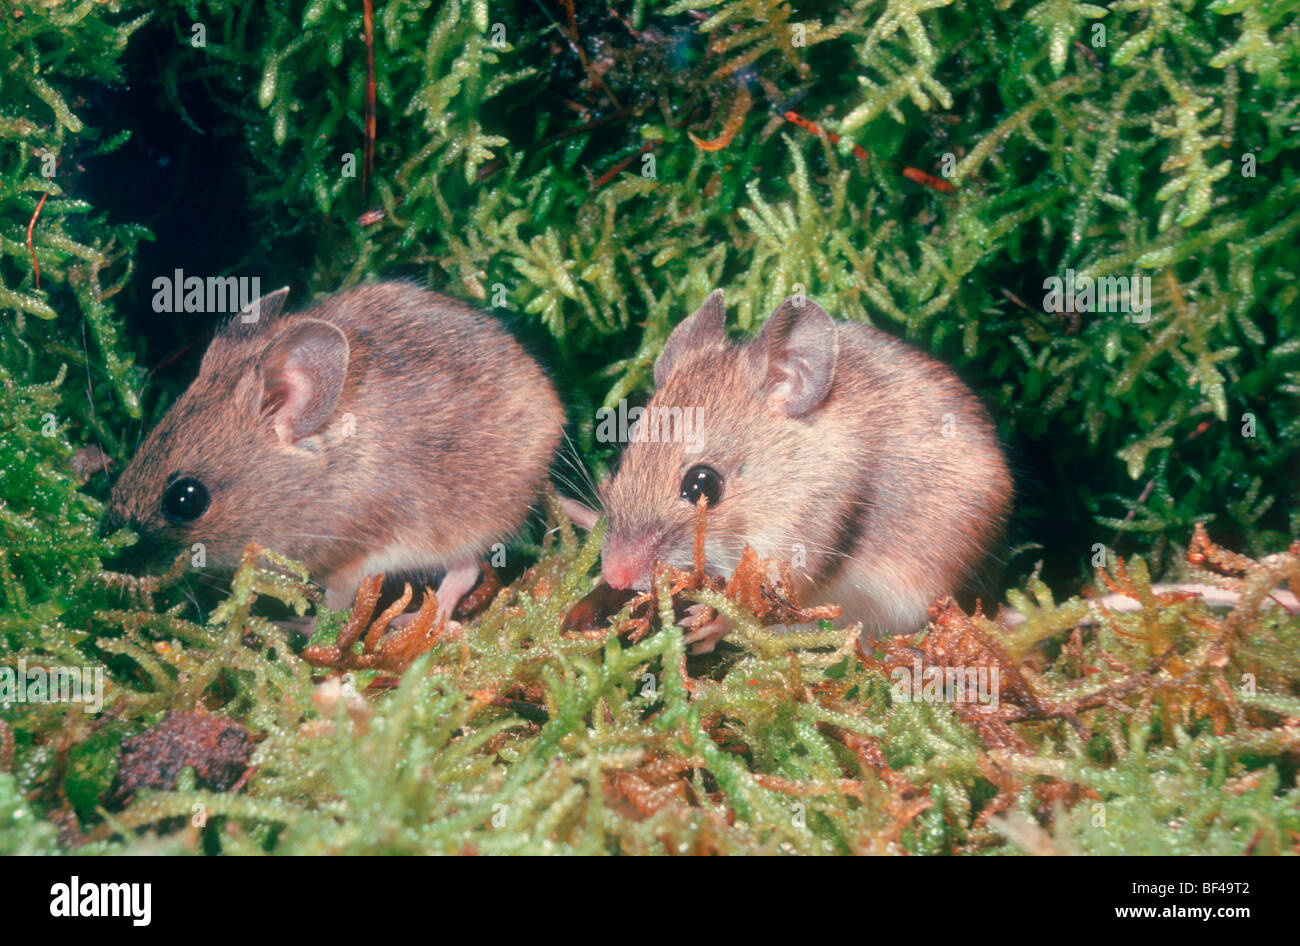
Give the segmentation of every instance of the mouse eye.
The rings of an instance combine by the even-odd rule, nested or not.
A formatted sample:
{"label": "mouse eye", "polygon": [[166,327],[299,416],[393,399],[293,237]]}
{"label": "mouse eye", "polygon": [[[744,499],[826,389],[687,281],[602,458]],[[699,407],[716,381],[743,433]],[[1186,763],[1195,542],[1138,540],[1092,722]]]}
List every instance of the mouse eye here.
{"label": "mouse eye", "polygon": [[188,524],[198,519],[209,507],[209,493],[203,483],[193,477],[184,477],[170,484],[165,491],[162,501],[162,510],[166,518],[177,524]]}
{"label": "mouse eye", "polygon": [[680,488],[680,497],[695,506],[700,495],[704,495],[709,506],[715,506],[720,499],[723,483],[721,475],[708,465],[696,465],[689,469],[683,478]]}

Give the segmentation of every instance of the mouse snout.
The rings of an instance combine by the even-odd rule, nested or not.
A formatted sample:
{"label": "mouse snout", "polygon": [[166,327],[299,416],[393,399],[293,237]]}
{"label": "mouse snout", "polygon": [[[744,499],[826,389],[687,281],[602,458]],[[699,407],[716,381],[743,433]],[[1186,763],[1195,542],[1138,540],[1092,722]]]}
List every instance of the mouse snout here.
{"label": "mouse snout", "polygon": [[649,588],[652,568],[659,551],[660,537],[647,532],[628,537],[611,534],[606,536],[601,555],[601,566],[602,576],[607,584],[616,589],[636,589],[641,590]]}
{"label": "mouse snout", "polygon": [[121,528],[126,525],[125,519],[115,510],[111,509],[104,512],[99,524],[97,534],[99,538],[105,538],[117,531]]}

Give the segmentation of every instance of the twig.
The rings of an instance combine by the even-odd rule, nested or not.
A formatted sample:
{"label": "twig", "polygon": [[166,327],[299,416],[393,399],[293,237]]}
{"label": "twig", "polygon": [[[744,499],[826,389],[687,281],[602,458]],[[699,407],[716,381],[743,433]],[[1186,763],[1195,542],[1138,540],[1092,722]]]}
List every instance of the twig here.
{"label": "twig", "polygon": [[363,0],[363,16],[366,50],[367,77],[366,82],[365,153],[363,167],[362,196],[364,201],[367,193],[369,177],[373,171],[374,149],[376,133],[376,85],[374,63],[374,20],[372,0]]}
{"label": "twig", "polygon": [[659,139],[652,139],[635,152],[620,161],[594,182],[593,189],[598,189],[603,186],[625,169],[640,156],[652,150],[663,142]]}
{"label": "twig", "polygon": [[40,271],[32,239],[33,230],[49,193],[43,193],[26,229],[26,243],[30,253],[35,274],[35,283],[36,289],[40,289]]}

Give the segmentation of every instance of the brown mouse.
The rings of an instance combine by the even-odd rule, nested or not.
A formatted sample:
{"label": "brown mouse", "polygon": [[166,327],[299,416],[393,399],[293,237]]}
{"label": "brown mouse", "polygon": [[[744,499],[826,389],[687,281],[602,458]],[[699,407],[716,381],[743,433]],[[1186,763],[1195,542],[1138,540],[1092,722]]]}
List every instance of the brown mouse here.
{"label": "brown mouse", "polygon": [[282,314],[287,288],[262,297],[220,328],[203,358],[198,376],[146,440],[114,486],[105,517],[105,532],[126,525],[140,533],[139,547],[151,568],[170,562],[185,548],[201,552],[205,570],[228,577],[250,541],[302,561],[325,587],[329,606],[346,607],[364,575],[380,573],[421,581],[440,573],[439,609],[445,616],[474,584],[484,555],[523,524],[544,487],[565,419],[561,402],[542,368],[498,321],[466,304],[405,282],[389,281],[354,287],[296,314]]}
{"label": "brown mouse", "polygon": [[[655,561],[690,569],[697,500],[702,493],[708,502],[706,564],[710,571],[729,575],[748,544],[762,557],[789,561],[804,604],[839,604],[847,621],[861,621],[865,635],[913,632],[925,623],[928,607],[938,596],[971,590],[986,572],[1010,508],[1013,486],[995,428],[981,403],[950,369],[927,355],[869,325],[836,321],[810,299],[794,296],[779,304],[755,339],[741,344],[727,340],[722,293],[715,290],[696,313],[676,327],[653,368],[656,390],[602,495],[609,526],[602,552],[602,578],[614,588],[648,588]],[[716,621],[686,636],[697,652],[710,650],[727,627]],[[675,415],[694,418],[683,437],[666,436],[662,420]]]}

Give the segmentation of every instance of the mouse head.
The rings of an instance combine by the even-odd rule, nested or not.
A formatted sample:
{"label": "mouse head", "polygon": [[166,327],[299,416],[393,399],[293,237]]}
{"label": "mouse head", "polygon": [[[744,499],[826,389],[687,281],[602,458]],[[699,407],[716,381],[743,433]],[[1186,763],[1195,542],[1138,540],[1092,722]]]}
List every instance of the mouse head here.
{"label": "mouse head", "polygon": [[825,493],[827,454],[834,451],[819,420],[832,387],[838,351],[836,324],[821,307],[802,297],[789,297],[776,308],[757,337],[748,343],[729,343],[725,333],[725,311],[721,291],[714,291],[697,312],[676,327],[654,367],[656,392],[634,428],[615,474],[602,491],[609,525],[602,552],[602,575],[615,588],[648,588],[655,560],[686,568],[691,565],[697,501],[702,494],[709,504],[705,559],[711,571],[730,572],[748,543],[761,555],[789,558],[806,538],[809,521],[829,498]]}
{"label": "mouse head", "polygon": [[[303,505],[319,493],[325,458],[325,427],[341,396],[348,369],[350,351],[347,336],[333,324],[317,319],[278,319],[288,291],[283,289],[255,301],[220,329],[203,358],[198,376],[145,441],[114,486],[101,529],[105,534],[126,525],[141,536],[126,556],[130,566],[147,569],[166,566],[185,548],[203,556],[203,566],[220,575],[231,572],[250,540],[262,543],[312,531],[311,520],[323,510]],[[308,544],[276,541],[275,550],[298,556]]]}

